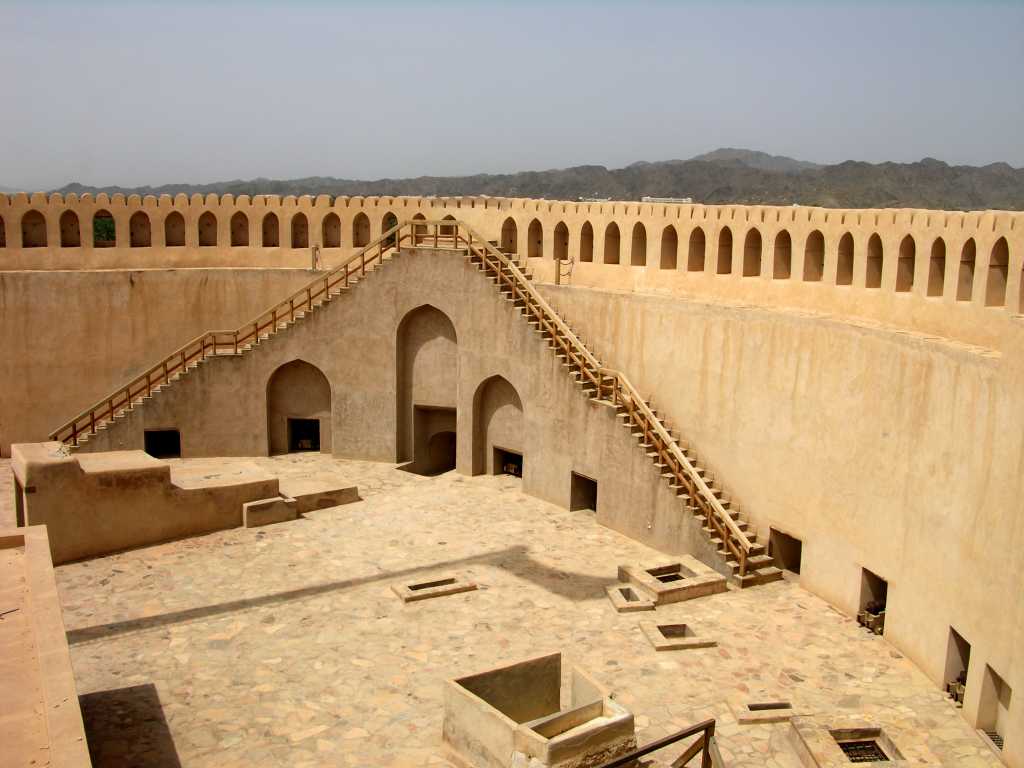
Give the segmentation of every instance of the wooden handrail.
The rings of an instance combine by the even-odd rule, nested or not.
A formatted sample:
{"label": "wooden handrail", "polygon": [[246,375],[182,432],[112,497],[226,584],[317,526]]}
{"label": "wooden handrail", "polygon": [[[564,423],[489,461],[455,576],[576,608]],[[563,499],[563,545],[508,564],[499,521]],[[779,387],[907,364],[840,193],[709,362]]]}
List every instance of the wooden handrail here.
{"label": "wooden handrail", "polygon": [[712,768],[712,748],[716,723],[715,719],[709,719],[657,740],[612,760],[601,764],[596,768],[618,768],[631,765],[641,757],[674,744],[684,739],[700,734],[700,738],[695,741],[683,754],[672,763],[673,766],[685,766],[696,754],[701,754],[701,768]]}

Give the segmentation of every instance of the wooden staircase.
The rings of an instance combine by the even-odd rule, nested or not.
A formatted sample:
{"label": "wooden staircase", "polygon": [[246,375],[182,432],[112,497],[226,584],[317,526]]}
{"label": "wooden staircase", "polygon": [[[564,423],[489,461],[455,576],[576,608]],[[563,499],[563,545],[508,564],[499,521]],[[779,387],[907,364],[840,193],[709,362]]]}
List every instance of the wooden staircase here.
{"label": "wooden staircase", "polygon": [[486,241],[462,222],[413,220],[395,226],[350,258],[235,331],[210,331],[185,345],[49,435],[73,449],[126,417],[130,412],[212,358],[243,355],[351,290],[377,269],[387,264],[404,247],[457,249],[495,285],[503,299],[513,305],[551,349],[584,395],[594,402],[615,409],[618,419],[679,499],[682,512],[700,519],[703,529],[741,587],[777,580],[782,574],[732,500],[669,421],[640,396],[624,374],[603,366],[588,346],[534,288],[531,275],[514,254],[500,251],[495,241]]}

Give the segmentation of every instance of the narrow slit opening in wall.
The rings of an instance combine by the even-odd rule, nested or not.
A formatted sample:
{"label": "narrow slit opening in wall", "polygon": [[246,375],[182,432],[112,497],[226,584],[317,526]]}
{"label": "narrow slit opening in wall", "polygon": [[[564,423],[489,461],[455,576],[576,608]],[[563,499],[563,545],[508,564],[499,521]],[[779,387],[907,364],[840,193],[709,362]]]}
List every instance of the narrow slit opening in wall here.
{"label": "narrow slit opening in wall", "polygon": [[495,474],[505,474],[517,477],[522,477],[523,471],[523,454],[496,447],[494,449],[494,470]]}
{"label": "narrow slit opening in wall", "polygon": [[861,585],[858,618],[858,622],[878,635],[883,634],[885,621],[888,585],[887,581],[866,568],[862,568]]}
{"label": "narrow slit opening in wall", "polygon": [[984,733],[997,749],[1002,749],[1005,735],[1009,722],[1012,693],[1011,688],[999,674],[990,666],[986,664],[978,712],[978,727]]}
{"label": "narrow slit opening in wall", "polygon": [[176,429],[161,429],[157,430],[144,430],[144,451],[155,458],[161,459],[168,458],[181,458],[181,442],[180,431]]}
{"label": "narrow slit opening in wall", "polygon": [[802,544],[801,540],[772,528],[770,532],[769,545],[769,553],[774,559],[778,567],[796,574],[800,573],[802,554]]}
{"label": "narrow slit opening in wall", "polygon": [[320,451],[320,419],[311,419],[289,418],[287,422],[288,440],[288,449],[290,453],[316,451]]}
{"label": "narrow slit opening in wall", "polygon": [[597,506],[598,488],[597,481],[575,472],[571,472],[570,503],[570,511],[583,510],[596,512]]}
{"label": "narrow slit opening in wall", "polygon": [[946,693],[957,706],[962,706],[967,681],[970,659],[971,647],[969,642],[952,627],[950,626],[944,677]]}
{"label": "narrow slit opening in wall", "polygon": [[24,494],[24,489],[19,480],[15,477],[14,481],[15,501],[15,517],[16,527],[25,527]]}

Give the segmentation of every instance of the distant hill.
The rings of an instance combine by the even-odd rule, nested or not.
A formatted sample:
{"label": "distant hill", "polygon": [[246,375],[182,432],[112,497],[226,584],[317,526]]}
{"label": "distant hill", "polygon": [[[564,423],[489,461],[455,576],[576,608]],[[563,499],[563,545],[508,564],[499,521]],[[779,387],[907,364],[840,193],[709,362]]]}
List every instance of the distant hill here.
{"label": "distant hill", "polygon": [[324,177],[278,180],[261,178],[196,185],[185,183],[150,187],[89,187],[74,183],[57,190],[63,193],[108,192],[147,194],[207,193],[353,196],[357,195],[474,196],[482,195],[573,200],[581,198],[609,198],[615,200],[637,200],[643,197],[692,197],[695,202],[786,205],[793,204],[856,208],[875,207],[911,207],[957,210],[999,209],[1024,211],[1024,171],[1000,162],[982,167],[952,166],[929,157],[916,163],[871,163],[848,161],[833,165],[822,165],[748,150],[725,148],[684,160],[635,163],[619,170],[589,165],[562,169],[494,175],[485,174],[459,177],[426,177],[364,181]]}

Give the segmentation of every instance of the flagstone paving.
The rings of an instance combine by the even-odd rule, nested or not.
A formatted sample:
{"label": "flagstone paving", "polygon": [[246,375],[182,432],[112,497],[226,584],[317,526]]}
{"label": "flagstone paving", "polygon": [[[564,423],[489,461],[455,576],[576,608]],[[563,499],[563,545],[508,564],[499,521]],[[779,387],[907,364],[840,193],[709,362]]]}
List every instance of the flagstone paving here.
{"label": "flagstone paving", "polygon": [[[790,724],[738,725],[730,704],[782,699],[815,721],[834,716],[865,716],[883,724],[894,741],[912,744],[913,752],[959,767],[1000,765],[938,688],[884,639],[871,635],[791,580],[717,595],[638,614],[616,614],[605,594],[619,563],[659,563],[667,557],[597,524],[590,513],[564,510],[521,493],[518,480],[509,477],[415,476],[382,464],[306,455],[294,457],[180,461],[189,472],[224,471],[245,463],[288,476],[340,475],[358,484],[363,501],[314,512],[297,521],[254,529],[237,529],[60,567],[58,581],[95,766],[448,766],[440,740],[443,680],[557,650],[601,680],[635,716],[640,744],[714,716],[721,750],[728,768],[799,768]],[[687,624],[717,639],[717,647],[657,653],[638,625],[646,621]],[[390,586],[455,573],[478,583],[477,591],[403,605]],[[668,749],[651,765],[668,765],[679,751]]]}

